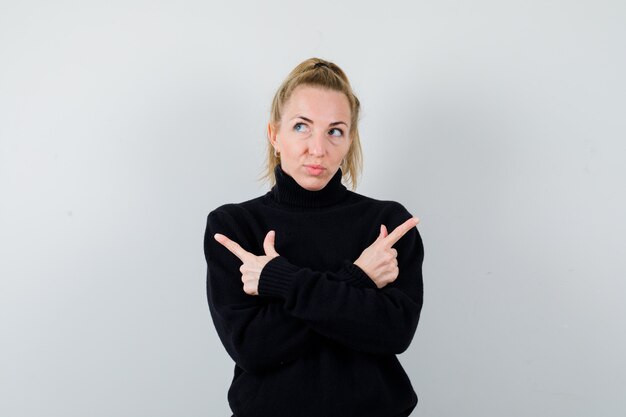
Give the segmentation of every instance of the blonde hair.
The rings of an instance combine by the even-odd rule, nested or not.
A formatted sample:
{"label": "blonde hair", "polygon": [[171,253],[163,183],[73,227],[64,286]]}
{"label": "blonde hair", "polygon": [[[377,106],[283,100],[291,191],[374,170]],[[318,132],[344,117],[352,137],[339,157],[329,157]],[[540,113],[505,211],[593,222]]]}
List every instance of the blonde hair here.
{"label": "blonde hair", "polygon": [[[341,165],[342,175],[355,191],[358,177],[362,170],[363,160],[358,127],[358,123],[360,111],[360,102],[354,93],[346,75],[338,66],[331,62],[317,58],[310,58],[297,65],[289,74],[278,89],[272,101],[269,121],[277,130],[280,125],[283,107],[289,99],[295,88],[301,85],[315,86],[344,93],[348,100],[351,112],[351,118],[349,135],[351,139],[351,145]],[[267,156],[264,172],[260,179],[268,181],[273,186],[276,181],[274,173],[275,169],[280,163],[280,158],[274,154],[274,149],[268,138],[267,145]]]}

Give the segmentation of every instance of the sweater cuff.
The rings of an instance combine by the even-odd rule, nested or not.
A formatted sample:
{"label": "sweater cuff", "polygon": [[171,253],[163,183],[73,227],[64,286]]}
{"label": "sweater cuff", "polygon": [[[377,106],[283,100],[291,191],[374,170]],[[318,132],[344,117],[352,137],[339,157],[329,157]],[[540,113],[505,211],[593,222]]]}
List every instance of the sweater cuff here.
{"label": "sweater cuff", "polygon": [[352,286],[359,288],[369,288],[378,289],[378,288],[372,279],[359,267],[355,264],[348,260],[344,260],[344,267],[337,273],[341,277],[343,281]]}
{"label": "sweater cuff", "polygon": [[[293,282],[293,274],[300,270],[300,268],[288,262],[286,258],[279,256],[270,260],[261,271],[257,290],[259,296],[279,297],[284,299],[288,297],[289,290]],[[362,269],[352,262],[345,260],[341,269],[337,273],[342,282],[357,288],[366,288],[379,289],[376,285],[366,273]]]}
{"label": "sweater cuff", "polygon": [[286,298],[288,294],[293,278],[292,274],[299,270],[300,268],[290,263],[283,256],[277,256],[268,262],[261,271],[259,280],[258,289],[257,289],[259,296],[272,296]]}

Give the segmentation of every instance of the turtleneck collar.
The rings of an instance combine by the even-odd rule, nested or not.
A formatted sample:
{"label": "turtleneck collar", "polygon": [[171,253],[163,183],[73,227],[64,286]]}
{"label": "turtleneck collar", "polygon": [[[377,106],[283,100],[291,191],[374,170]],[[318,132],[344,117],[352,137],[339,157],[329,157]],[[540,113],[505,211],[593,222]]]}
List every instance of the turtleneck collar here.
{"label": "turtleneck collar", "polygon": [[279,163],[274,170],[276,183],[271,190],[271,194],[276,202],[282,205],[286,205],[295,207],[314,208],[330,206],[343,200],[347,191],[346,187],[341,182],[342,174],[341,167],[322,190],[314,191],[310,191],[300,186],[295,179],[285,172]]}

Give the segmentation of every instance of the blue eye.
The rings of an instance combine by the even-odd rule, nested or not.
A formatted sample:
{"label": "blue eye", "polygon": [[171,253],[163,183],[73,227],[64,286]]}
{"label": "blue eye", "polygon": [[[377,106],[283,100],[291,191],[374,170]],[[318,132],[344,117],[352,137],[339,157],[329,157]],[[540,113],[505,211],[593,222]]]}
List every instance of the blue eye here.
{"label": "blue eye", "polygon": [[331,133],[332,136],[334,136],[338,137],[343,135],[343,131],[342,130],[337,128],[334,128],[330,130],[330,132],[335,131],[339,132],[338,134],[334,134],[334,135]]}
{"label": "blue eye", "polygon": [[297,132],[301,132],[304,130],[297,128],[300,126],[305,126],[305,124],[301,123],[296,123],[294,126],[294,130],[299,131]]}

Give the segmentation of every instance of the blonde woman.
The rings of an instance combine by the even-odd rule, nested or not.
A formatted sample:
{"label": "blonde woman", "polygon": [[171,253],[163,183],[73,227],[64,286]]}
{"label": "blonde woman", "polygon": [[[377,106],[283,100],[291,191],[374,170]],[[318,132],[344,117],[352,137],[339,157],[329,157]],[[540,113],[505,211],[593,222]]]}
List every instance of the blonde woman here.
{"label": "blonde woman", "polygon": [[[204,249],[208,267],[207,293],[210,312],[219,337],[236,366],[227,399],[235,417],[407,417],[416,406],[417,397],[409,379],[396,356],[407,349],[413,338],[421,312],[423,297],[422,268],[423,244],[416,226],[419,222],[399,202],[377,200],[354,192],[362,161],[358,125],[360,105],[345,74],[336,64],[312,57],[295,67],[279,88],[273,100],[268,128],[267,177],[273,187],[264,195],[241,203],[221,205],[208,215]],[[352,191],[343,186],[342,179],[352,185]]]}

